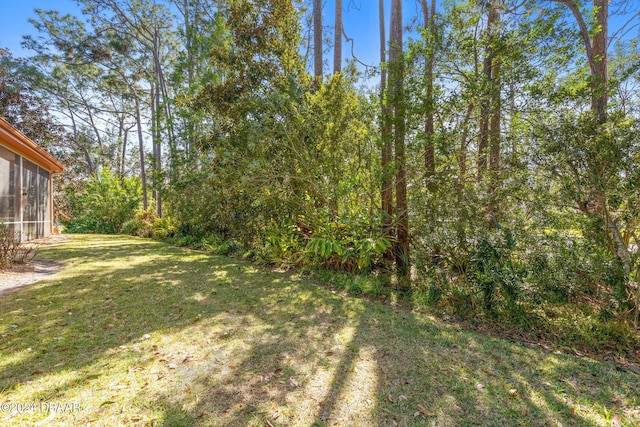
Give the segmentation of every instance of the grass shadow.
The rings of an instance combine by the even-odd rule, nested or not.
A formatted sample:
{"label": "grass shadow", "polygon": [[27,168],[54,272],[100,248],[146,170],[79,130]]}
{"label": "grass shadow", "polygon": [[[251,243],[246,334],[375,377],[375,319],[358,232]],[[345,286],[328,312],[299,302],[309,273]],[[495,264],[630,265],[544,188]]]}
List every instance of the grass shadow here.
{"label": "grass shadow", "polygon": [[[637,424],[640,387],[634,374],[617,371],[613,365],[552,353],[463,330],[419,314],[339,294],[290,275],[260,269],[243,262],[182,249],[147,240],[120,236],[78,236],[58,247],[42,249],[40,256],[63,262],[68,266],[52,279],[0,299],[0,399],[6,402],[31,401],[79,401],[83,411],[57,414],[52,425],[97,425],[234,426],[294,425],[298,426],[369,425],[391,426],[556,425],[594,426],[609,425],[614,414],[622,415],[623,425]],[[47,418],[47,413],[0,414],[0,421],[29,425]]]}

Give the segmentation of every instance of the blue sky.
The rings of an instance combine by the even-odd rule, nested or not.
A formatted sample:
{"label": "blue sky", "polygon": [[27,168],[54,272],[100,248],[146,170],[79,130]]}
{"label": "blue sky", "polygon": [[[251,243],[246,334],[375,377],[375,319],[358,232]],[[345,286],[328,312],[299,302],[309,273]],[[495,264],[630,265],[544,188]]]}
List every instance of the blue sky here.
{"label": "blue sky", "polygon": [[[0,47],[9,48],[14,56],[28,56],[30,52],[23,50],[20,46],[23,34],[33,34],[34,30],[28,19],[35,16],[34,9],[38,8],[47,10],[52,9],[58,10],[63,13],[80,14],[80,9],[74,0],[0,0],[4,9],[0,16]],[[356,40],[354,48],[355,54],[366,63],[376,63],[379,55],[378,32],[378,13],[376,0],[343,0],[344,20],[345,30],[348,36]],[[327,32],[326,36],[333,36],[334,0],[326,0],[324,8],[324,15],[323,22]],[[345,58],[351,54],[351,44],[344,44],[343,51]],[[414,12],[410,9],[413,4],[412,0],[407,0],[407,15]],[[332,59],[332,53],[328,52],[325,56],[327,60]],[[389,17],[387,12],[387,22]]]}
{"label": "blue sky", "polygon": [[35,16],[34,10],[37,8],[46,10],[55,9],[65,13],[79,13],[80,10],[74,0],[0,0],[2,4],[2,13],[0,13],[0,47],[9,49],[15,57],[28,56],[29,52],[22,49],[20,45],[23,35],[32,34],[36,31],[28,21],[28,19]]}
{"label": "blue sky", "polygon": [[[80,14],[80,9],[74,0],[0,0],[4,9],[0,16],[0,47],[9,48],[15,57],[28,56],[29,52],[20,47],[22,36],[35,31],[27,19],[36,15],[33,9],[56,9],[63,13]],[[373,65],[379,61],[379,31],[378,0],[343,0],[344,24],[346,34],[355,40],[354,53],[358,58],[365,63]],[[334,7],[334,0],[324,0],[323,22],[326,32],[325,37],[333,37]],[[404,6],[405,25],[409,23],[413,17],[421,15],[415,0],[403,0]],[[326,67],[325,72],[329,72],[332,68],[333,52],[325,52]],[[343,43],[343,55],[345,59],[351,57],[351,43]],[[613,33],[622,20],[620,17],[612,18],[609,29]],[[387,8],[385,18],[388,30],[390,0],[384,0]],[[638,37],[638,30],[634,29],[629,36]],[[307,0],[308,4],[312,4],[311,0]]]}

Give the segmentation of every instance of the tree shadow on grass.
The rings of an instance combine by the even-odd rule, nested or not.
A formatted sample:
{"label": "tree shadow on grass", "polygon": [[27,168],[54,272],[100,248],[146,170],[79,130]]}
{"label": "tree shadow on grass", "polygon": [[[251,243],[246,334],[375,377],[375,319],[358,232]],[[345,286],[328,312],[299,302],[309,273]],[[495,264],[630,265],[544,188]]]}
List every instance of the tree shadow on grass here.
{"label": "tree shadow on grass", "polygon": [[[349,426],[353,425],[402,426],[493,426],[516,425],[539,426],[555,425],[584,426],[610,425],[613,413],[623,414],[625,408],[619,400],[621,393],[631,396],[640,390],[633,376],[616,371],[614,367],[564,355],[555,354],[462,330],[453,325],[442,324],[409,312],[349,298],[324,302],[320,294],[315,309],[329,306],[333,323],[326,317],[318,316],[311,323],[304,320],[310,308],[296,305],[294,296],[282,300],[282,305],[268,315],[256,313],[275,335],[276,339],[266,343],[254,339],[231,375],[221,376],[215,371],[205,371],[190,379],[209,392],[196,399],[186,396],[184,402],[200,425],[252,425]],[[280,372],[272,381],[260,381],[263,372]],[[173,388],[163,401],[172,403],[180,392]],[[287,328],[280,327],[287,318],[300,318]],[[322,333],[318,334],[318,321],[326,322]],[[278,371],[279,361],[287,361],[287,367]],[[273,366],[264,366],[264,360],[274,361]],[[625,392],[625,387],[631,387],[633,392]]]}
{"label": "tree shadow on grass", "polygon": [[0,299],[3,333],[0,339],[0,397],[16,396],[23,387],[33,391],[29,399],[50,401],[89,393],[95,395],[92,408],[64,419],[71,426],[97,419],[109,425],[159,424],[168,426],[289,425],[309,426],[358,425],[451,426],[496,425],[602,425],[613,411],[622,412],[624,396],[640,395],[637,379],[609,366],[486,337],[403,310],[340,295],[285,274],[259,269],[246,263],[175,248],[155,242],[121,237],[87,236],[43,252],[44,256],[66,261],[70,267],[53,280]]}
{"label": "tree shadow on grass", "polygon": [[[627,386],[639,391],[635,378],[617,372],[613,367],[563,355],[559,355],[458,329],[455,325],[445,325],[408,312],[348,298],[324,300],[321,292],[313,309],[331,313],[331,318],[316,315],[308,322],[309,307],[296,304],[295,292],[275,309],[267,313],[253,312],[267,325],[272,339],[265,343],[255,338],[230,374],[222,376],[215,370],[201,372],[189,379],[207,392],[195,399],[174,388],[162,401],[174,403],[176,396],[185,396],[183,402],[200,425],[252,425],[349,426],[353,425],[448,426],[561,425],[584,426],[609,425],[614,411],[622,414],[624,409],[616,400]],[[274,376],[264,381],[265,373],[276,372]],[[297,319],[287,326],[287,319]],[[296,293],[307,289],[303,286]]]}

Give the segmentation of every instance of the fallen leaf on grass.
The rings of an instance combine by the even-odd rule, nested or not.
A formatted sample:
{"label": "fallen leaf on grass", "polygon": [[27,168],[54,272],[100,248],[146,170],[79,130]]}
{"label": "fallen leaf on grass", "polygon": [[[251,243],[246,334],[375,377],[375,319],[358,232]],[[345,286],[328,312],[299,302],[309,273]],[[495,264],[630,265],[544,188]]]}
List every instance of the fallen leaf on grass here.
{"label": "fallen leaf on grass", "polygon": [[435,413],[428,410],[422,405],[419,403],[417,404],[418,408],[423,415],[431,417],[432,416],[436,416],[436,414]]}
{"label": "fallen leaf on grass", "polygon": [[485,389],[485,385],[481,383],[476,383],[475,387],[479,390],[483,389],[484,387]]}
{"label": "fallen leaf on grass", "polygon": [[40,375],[44,372],[41,370],[37,370],[31,373],[32,376],[36,375]]}
{"label": "fallen leaf on grass", "polygon": [[101,407],[107,405],[113,404],[116,402],[112,401],[104,401],[106,402],[102,402],[100,406]]}
{"label": "fallen leaf on grass", "polygon": [[169,363],[168,366],[169,369],[176,369],[178,365],[174,363]]}
{"label": "fallen leaf on grass", "polygon": [[483,368],[480,368],[480,370],[484,373],[489,376],[495,376],[495,374]]}
{"label": "fallen leaf on grass", "polygon": [[612,427],[620,427],[621,425],[621,417],[619,414],[615,414],[612,420],[612,424],[611,422]]}

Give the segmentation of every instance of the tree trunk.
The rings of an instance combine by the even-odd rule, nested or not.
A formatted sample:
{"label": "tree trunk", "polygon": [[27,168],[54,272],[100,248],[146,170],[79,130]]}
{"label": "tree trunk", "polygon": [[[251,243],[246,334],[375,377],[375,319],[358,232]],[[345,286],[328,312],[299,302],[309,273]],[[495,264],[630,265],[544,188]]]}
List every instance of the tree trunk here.
{"label": "tree trunk", "polygon": [[142,186],[143,207],[144,211],[148,209],[147,186],[146,174],[145,167],[145,162],[144,143],[143,139],[141,118],[140,111],[139,100],[137,96],[135,97],[136,113],[136,120],[138,139],[139,143],[141,176]]}
{"label": "tree trunk", "polygon": [[[500,162],[501,140],[501,115],[502,111],[501,106],[501,62],[500,55],[495,54],[495,46],[492,54],[491,76],[490,87],[490,101],[491,105],[490,109],[489,128],[489,162],[490,176],[489,201],[488,212],[492,214],[495,218],[498,218],[498,193],[500,185]],[[495,7],[491,5],[494,15],[494,27],[500,19],[500,16]]]}
{"label": "tree trunk", "polygon": [[491,111],[493,75],[492,71],[494,54],[492,45],[494,38],[493,34],[495,23],[499,17],[493,1],[491,0],[488,5],[487,29],[486,30],[489,36],[485,50],[485,57],[483,61],[483,76],[482,91],[480,105],[479,130],[478,156],[477,165],[477,181],[481,183],[488,161],[489,131]]}
{"label": "tree trunk", "polygon": [[607,86],[608,82],[607,69],[608,27],[608,16],[609,0],[593,0],[594,22],[594,27],[599,29],[592,39],[584,17],[575,0],[550,0],[562,4],[568,7],[574,16],[579,27],[580,33],[584,43],[591,74],[591,109],[596,113],[599,120],[603,122],[607,120],[607,105],[608,101]]}
{"label": "tree trunk", "polygon": [[334,73],[340,73],[342,68],[342,36],[343,32],[342,15],[342,0],[335,0],[335,12],[334,55]]}
{"label": "tree trunk", "polygon": [[425,151],[425,165],[427,188],[431,190],[435,189],[435,164],[434,125],[434,87],[433,82],[434,78],[433,74],[435,49],[433,45],[435,32],[435,19],[436,1],[432,0],[429,8],[426,0],[420,0],[420,4],[422,9],[425,28],[426,60],[425,72],[426,94],[425,105],[426,103],[424,129],[426,142]]}
{"label": "tree trunk", "polygon": [[392,103],[394,110],[394,139],[396,178],[396,239],[394,251],[397,273],[399,278],[398,287],[402,290],[410,290],[409,276],[410,272],[409,233],[407,198],[406,165],[405,152],[405,120],[404,87],[403,81],[404,77],[403,42],[402,11],[402,0],[392,0],[392,8],[390,38],[391,43],[389,59],[390,69],[390,84],[392,91]]}
{"label": "tree trunk", "polygon": [[121,155],[120,173],[119,174],[121,179],[125,177],[125,167],[126,155],[128,139],[129,129],[124,129],[123,141]]}
{"label": "tree trunk", "polygon": [[609,0],[594,0],[594,6],[597,10],[595,15],[595,19],[601,30],[594,35],[593,44],[593,58],[589,61],[593,63],[594,70],[592,71],[595,77],[592,89],[592,103],[591,107],[597,112],[599,120],[603,122],[607,120],[607,105],[608,101],[607,86],[608,82],[607,69],[608,25],[608,14]]}
{"label": "tree trunk", "polygon": [[466,186],[467,164],[467,149],[468,145],[469,123],[474,109],[474,105],[471,101],[467,106],[467,110],[463,119],[462,128],[462,133],[460,139],[458,166],[458,191],[461,196]]}
{"label": "tree trunk", "polygon": [[[383,235],[394,241],[393,224],[393,180],[391,164],[392,156],[391,127],[391,111],[386,94],[387,84],[387,72],[385,67],[381,67],[380,93],[381,109],[381,140],[382,144],[381,153],[381,167],[382,171],[381,194],[383,221],[382,219],[382,229]],[[386,52],[385,21],[384,12],[384,0],[379,0],[380,49],[380,63],[387,63]],[[393,260],[393,251],[389,250],[385,255],[385,259],[389,260]]]}
{"label": "tree trunk", "polygon": [[313,15],[314,37],[314,77],[321,79],[323,74],[323,51],[322,28],[322,0],[314,0],[313,5]]}
{"label": "tree trunk", "polygon": [[160,125],[160,115],[161,113],[159,109],[160,97],[159,91],[156,85],[152,83],[151,87],[152,123],[153,147],[153,172],[154,198],[156,202],[156,212],[158,216],[162,216],[161,191],[160,180],[161,182],[161,144],[160,140],[161,136]]}
{"label": "tree trunk", "polygon": [[[184,12],[184,21],[185,45],[187,56],[187,84],[190,90],[193,86],[194,77],[195,71],[195,55],[193,51],[193,31],[190,16],[190,0],[184,0],[183,4]],[[191,152],[195,142],[195,126],[192,120],[186,120],[185,127],[187,131],[186,140],[185,155],[187,160],[191,160]],[[193,15],[195,15],[197,20],[197,12]],[[196,2],[196,8],[198,3]]]}

